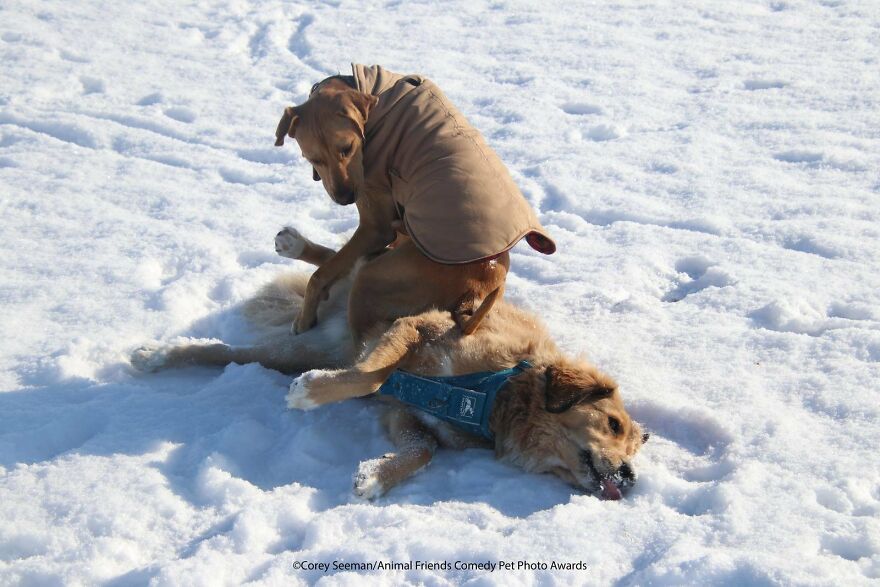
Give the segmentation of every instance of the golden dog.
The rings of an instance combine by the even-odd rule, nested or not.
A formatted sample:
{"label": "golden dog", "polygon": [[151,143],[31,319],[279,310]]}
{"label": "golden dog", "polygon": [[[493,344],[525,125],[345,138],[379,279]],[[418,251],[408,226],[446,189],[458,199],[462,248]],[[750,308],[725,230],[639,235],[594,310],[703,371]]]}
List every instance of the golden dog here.
{"label": "golden dog", "polygon": [[[232,347],[222,344],[140,348],[133,353],[131,363],[140,370],[151,371],[182,366],[258,362],[267,367],[289,373],[305,372],[292,383],[288,397],[289,407],[310,409],[327,403],[373,394],[396,368],[427,376],[504,370],[527,358],[534,367],[510,378],[499,391],[490,418],[496,457],[532,472],[554,474],[571,484],[609,499],[620,499],[621,490],[636,479],[630,460],[648,438],[626,412],[615,381],[584,361],[572,359],[560,352],[536,317],[510,304],[499,302],[473,335],[463,336],[449,312],[434,310],[373,327],[365,336],[365,350],[357,355],[347,329],[346,310],[351,281],[357,283],[358,275],[339,281],[321,307],[319,325],[302,335],[290,336],[286,325],[300,308],[307,290],[305,275],[287,275],[270,284],[245,305],[246,316],[266,329],[263,344],[249,347]],[[493,444],[389,398],[381,397],[389,405],[383,421],[398,452],[361,464],[355,480],[355,494],[368,498],[379,496],[429,463],[438,446],[461,448]],[[288,230],[278,248],[302,251],[301,260],[318,262],[323,249]]]}

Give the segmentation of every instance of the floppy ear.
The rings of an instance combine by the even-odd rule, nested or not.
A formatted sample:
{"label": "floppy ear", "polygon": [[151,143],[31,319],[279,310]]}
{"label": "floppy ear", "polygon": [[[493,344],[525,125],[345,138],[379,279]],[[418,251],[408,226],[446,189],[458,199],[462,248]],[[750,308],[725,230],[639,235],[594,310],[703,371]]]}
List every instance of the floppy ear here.
{"label": "floppy ear", "polygon": [[291,138],[295,137],[295,128],[299,118],[294,107],[286,107],[276,129],[276,139],[275,146],[282,146],[284,143],[284,136],[288,134]]}
{"label": "floppy ear", "polygon": [[561,413],[584,401],[594,401],[609,397],[613,394],[614,388],[603,384],[587,374],[580,371],[548,366],[545,372],[545,389],[546,411],[553,413]]}
{"label": "floppy ear", "polygon": [[352,120],[357,126],[360,132],[362,139],[365,139],[365,126],[372,108],[379,102],[376,96],[353,90],[346,92],[346,96],[352,107],[352,109],[346,108],[346,112],[340,113],[344,116]]}
{"label": "floppy ear", "polygon": [[362,92],[352,91],[351,99],[353,104],[360,114],[365,124],[373,107],[375,107],[378,102],[378,98],[374,95],[368,94]]}

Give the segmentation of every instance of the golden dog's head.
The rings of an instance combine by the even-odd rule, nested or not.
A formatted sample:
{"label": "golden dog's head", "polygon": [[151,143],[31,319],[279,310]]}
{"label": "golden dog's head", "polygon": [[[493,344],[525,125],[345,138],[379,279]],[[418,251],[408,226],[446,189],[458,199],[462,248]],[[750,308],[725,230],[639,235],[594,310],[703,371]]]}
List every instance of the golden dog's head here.
{"label": "golden dog's head", "polygon": [[501,459],[517,464],[532,472],[552,473],[571,484],[602,495],[605,499],[621,499],[621,491],[634,483],[636,475],[630,460],[649,438],[630,417],[624,407],[616,383],[610,378],[586,363],[563,361],[549,366],[543,371],[534,369],[510,381],[509,392],[499,396],[498,416],[494,421],[496,433],[496,451]]}
{"label": "golden dog's head", "polygon": [[370,111],[377,102],[377,97],[354,90],[340,80],[333,79],[321,83],[313,92],[308,101],[301,105],[286,108],[276,130],[276,146],[283,145],[285,135],[295,138],[304,156],[313,167],[313,180],[322,182],[327,192],[336,203],[346,205],[353,203],[362,189],[364,182],[363,151],[365,139],[365,127]]}

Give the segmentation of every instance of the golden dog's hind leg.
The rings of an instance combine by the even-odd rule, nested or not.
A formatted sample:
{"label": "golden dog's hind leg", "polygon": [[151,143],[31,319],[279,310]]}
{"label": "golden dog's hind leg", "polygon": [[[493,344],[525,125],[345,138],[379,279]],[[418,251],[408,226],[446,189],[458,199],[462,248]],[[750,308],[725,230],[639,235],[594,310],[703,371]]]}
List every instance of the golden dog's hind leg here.
{"label": "golden dog's hind leg", "polygon": [[224,366],[233,362],[244,364],[251,362],[258,362],[257,355],[259,351],[251,347],[236,348],[220,343],[214,344],[192,344],[176,346],[160,346],[146,345],[134,350],[129,360],[136,369],[145,372],[155,372],[168,369],[196,366]]}
{"label": "golden dog's hind leg", "polygon": [[[313,335],[291,339],[286,338],[255,346],[230,346],[222,343],[210,344],[197,343],[177,345],[148,344],[135,349],[130,356],[130,362],[135,369],[145,372],[155,372],[167,369],[196,366],[224,366],[231,363],[245,364],[257,362],[268,368],[287,373],[298,373],[304,370],[344,364],[335,350],[327,348],[326,334],[317,333]],[[296,313],[302,301],[295,301],[301,294],[302,287],[297,287],[296,281],[276,281],[272,292],[259,294],[248,303],[256,316],[248,316],[253,321],[260,322],[265,321],[266,315],[273,316],[267,326],[279,325],[284,322],[274,323],[279,317],[283,320],[288,310]],[[312,242],[304,237],[295,228],[285,227],[275,236],[275,250],[281,256],[301,260],[319,267],[336,254],[334,250]]]}
{"label": "golden dog's hind leg", "polygon": [[320,405],[368,395],[375,392],[404,358],[414,349],[423,342],[425,332],[431,329],[431,321],[422,317],[407,317],[396,320],[388,330],[384,333],[371,351],[351,368],[338,370],[314,370],[304,373],[291,384],[287,397],[288,407],[300,409],[311,409]]}
{"label": "golden dog's hind leg", "polygon": [[220,343],[209,344],[159,345],[144,345],[134,350],[130,357],[130,362],[135,369],[144,372],[156,372],[169,369],[202,366],[222,367],[232,363],[243,364],[258,363],[267,368],[290,374],[322,366],[334,366],[340,364],[339,357],[335,356],[334,351],[325,349],[325,341],[308,339],[304,341],[298,340],[291,344],[273,343],[263,345],[234,347]]}
{"label": "golden dog's hind leg", "polygon": [[404,408],[392,408],[385,414],[384,421],[388,433],[398,452],[389,453],[380,458],[362,462],[359,467],[354,479],[354,493],[360,497],[367,499],[379,497],[401,482],[417,473],[430,462],[438,445],[436,438],[422,425],[414,415]]}

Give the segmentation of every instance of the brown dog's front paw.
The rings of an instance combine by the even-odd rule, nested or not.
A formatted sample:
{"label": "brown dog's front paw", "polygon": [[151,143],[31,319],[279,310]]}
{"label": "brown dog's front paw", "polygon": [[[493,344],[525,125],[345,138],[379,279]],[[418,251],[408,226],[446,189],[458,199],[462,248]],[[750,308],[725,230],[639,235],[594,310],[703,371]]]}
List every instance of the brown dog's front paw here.
{"label": "brown dog's front paw", "polygon": [[292,332],[295,334],[301,334],[309,330],[315,326],[317,322],[317,318],[313,315],[309,316],[302,312],[300,314],[294,322],[292,326]]}

